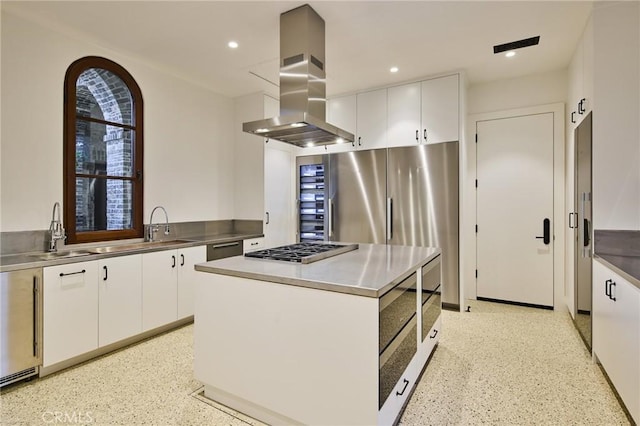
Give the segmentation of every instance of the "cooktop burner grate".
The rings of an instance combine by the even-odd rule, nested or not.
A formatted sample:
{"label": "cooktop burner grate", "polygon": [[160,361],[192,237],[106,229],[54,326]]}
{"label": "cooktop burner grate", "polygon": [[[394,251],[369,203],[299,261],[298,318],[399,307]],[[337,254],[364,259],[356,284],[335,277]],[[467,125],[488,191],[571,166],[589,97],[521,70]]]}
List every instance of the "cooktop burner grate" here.
{"label": "cooktop burner grate", "polygon": [[357,249],[359,244],[339,244],[321,243],[301,242],[301,243],[250,252],[245,254],[246,257],[303,263],[304,264],[309,263]]}

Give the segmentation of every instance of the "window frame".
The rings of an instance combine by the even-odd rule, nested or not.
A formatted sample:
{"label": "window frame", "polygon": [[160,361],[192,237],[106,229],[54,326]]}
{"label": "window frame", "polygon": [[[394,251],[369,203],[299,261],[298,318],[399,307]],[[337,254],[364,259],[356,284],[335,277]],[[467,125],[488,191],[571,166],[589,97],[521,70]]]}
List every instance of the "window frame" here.
{"label": "window frame", "polygon": [[[63,194],[64,204],[63,219],[67,234],[67,243],[83,243],[135,238],[142,238],[144,234],[143,213],[143,147],[143,99],[141,91],[136,81],[127,70],[118,64],[106,58],[94,56],[87,56],[74,61],[67,69],[64,81],[64,118],[63,131],[64,135],[63,170]],[[120,230],[76,231],[76,224],[76,153],[76,122],[78,117],[76,111],[76,86],[79,76],[86,70],[91,68],[100,68],[108,71],[119,77],[127,85],[132,97],[133,123],[129,125],[121,125],[122,128],[134,130],[133,167],[135,171],[131,177],[116,177],[118,179],[132,183],[133,196],[132,201],[132,228]],[[111,125],[110,122],[89,117],[79,116],[82,120],[95,123]]]}

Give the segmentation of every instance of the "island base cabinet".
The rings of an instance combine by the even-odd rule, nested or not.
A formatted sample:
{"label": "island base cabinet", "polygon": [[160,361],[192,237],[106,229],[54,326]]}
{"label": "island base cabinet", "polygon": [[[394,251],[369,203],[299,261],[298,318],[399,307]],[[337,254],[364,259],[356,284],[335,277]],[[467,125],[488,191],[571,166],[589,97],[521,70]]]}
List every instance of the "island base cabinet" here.
{"label": "island base cabinet", "polygon": [[606,267],[598,261],[593,261],[593,351],[597,359],[605,370],[617,392],[636,423],[640,423],[640,290],[623,278]]}
{"label": "island base cabinet", "polygon": [[43,273],[43,368],[93,350],[98,347],[98,261],[91,261],[58,266],[44,267]]}
{"label": "island base cabinet", "polygon": [[[233,408],[268,423],[339,424],[376,424],[378,413],[378,299],[208,273],[199,273],[196,283],[194,346],[194,377],[205,385],[205,396],[229,404]],[[231,395],[230,400],[222,400],[225,394]]]}

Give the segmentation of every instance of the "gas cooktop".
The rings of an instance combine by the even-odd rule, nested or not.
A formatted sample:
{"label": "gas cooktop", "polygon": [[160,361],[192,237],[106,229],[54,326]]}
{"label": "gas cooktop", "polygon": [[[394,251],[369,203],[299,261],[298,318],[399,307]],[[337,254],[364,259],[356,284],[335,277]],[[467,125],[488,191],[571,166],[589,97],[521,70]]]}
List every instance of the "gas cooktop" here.
{"label": "gas cooktop", "polygon": [[245,253],[246,257],[294,262],[306,264],[330,257],[350,251],[358,249],[358,244],[340,244],[302,242],[300,243]]}

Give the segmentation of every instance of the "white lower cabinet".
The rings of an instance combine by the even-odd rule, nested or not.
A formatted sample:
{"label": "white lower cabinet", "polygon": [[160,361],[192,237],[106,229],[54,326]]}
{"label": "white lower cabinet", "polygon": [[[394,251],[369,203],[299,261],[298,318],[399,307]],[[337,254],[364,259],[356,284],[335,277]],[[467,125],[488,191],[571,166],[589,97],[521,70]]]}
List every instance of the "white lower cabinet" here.
{"label": "white lower cabinet", "polygon": [[593,351],[599,361],[606,372],[619,395],[636,423],[640,423],[640,290],[629,282],[596,260],[593,265]]}
{"label": "white lower cabinet", "polygon": [[90,261],[43,268],[43,311],[43,366],[46,367],[93,350],[98,348],[98,261]]}
{"label": "white lower cabinet", "polygon": [[251,251],[258,250],[265,248],[265,238],[263,237],[258,237],[260,238],[255,238],[243,240],[243,252],[246,253]]}
{"label": "white lower cabinet", "polygon": [[177,287],[178,267],[179,263],[177,249],[142,254],[143,277],[142,310],[142,326],[144,332],[177,320]]}
{"label": "white lower cabinet", "polygon": [[142,255],[143,284],[142,299],[142,325],[143,331],[150,330],[189,316],[193,315],[195,270],[193,265],[206,261],[206,246],[198,246],[189,248],[148,253]]}
{"label": "white lower cabinet", "polygon": [[99,327],[98,332],[99,346],[104,346],[135,335],[142,332],[142,255],[130,255],[99,260],[99,276],[98,280],[99,294]]}
{"label": "white lower cabinet", "polygon": [[177,314],[179,319],[185,318],[194,314],[194,292],[196,276],[196,272],[194,268],[194,264],[206,262],[206,246],[198,246],[178,250],[179,263],[178,274]]}

